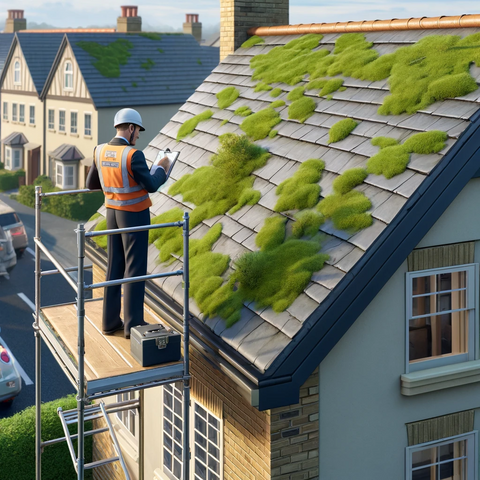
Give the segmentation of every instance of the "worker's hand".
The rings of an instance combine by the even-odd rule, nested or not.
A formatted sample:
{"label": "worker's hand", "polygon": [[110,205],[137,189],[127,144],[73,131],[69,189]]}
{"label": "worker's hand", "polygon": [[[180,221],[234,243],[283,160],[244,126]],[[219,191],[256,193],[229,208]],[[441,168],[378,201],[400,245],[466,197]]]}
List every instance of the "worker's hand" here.
{"label": "worker's hand", "polygon": [[164,168],[166,174],[168,172],[172,162],[170,160],[167,155],[158,162],[158,165]]}

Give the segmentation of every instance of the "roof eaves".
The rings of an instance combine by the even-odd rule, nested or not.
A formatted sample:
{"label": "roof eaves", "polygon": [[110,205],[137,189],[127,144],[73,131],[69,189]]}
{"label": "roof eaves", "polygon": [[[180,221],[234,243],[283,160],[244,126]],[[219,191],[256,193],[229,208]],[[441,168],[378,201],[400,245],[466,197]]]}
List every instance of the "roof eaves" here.
{"label": "roof eaves", "polygon": [[300,387],[333,348],[411,252],[468,182],[477,173],[480,154],[480,144],[477,137],[480,131],[480,115],[475,114],[470,125],[455,144],[407,202],[391,224],[384,231],[360,260],[305,323],[304,327],[283,352],[276,358],[259,383],[259,409],[263,410],[298,403]]}

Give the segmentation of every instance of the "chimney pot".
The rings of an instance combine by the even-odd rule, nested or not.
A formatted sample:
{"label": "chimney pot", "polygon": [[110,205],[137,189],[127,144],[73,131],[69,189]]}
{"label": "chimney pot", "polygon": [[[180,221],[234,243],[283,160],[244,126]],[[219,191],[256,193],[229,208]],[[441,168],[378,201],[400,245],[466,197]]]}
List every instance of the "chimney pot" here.
{"label": "chimney pot", "polygon": [[138,16],[138,6],[130,5],[121,6],[121,17],[118,17],[117,22],[117,32],[127,33],[130,32],[141,32],[141,17]]}
{"label": "chimney pot", "polygon": [[186,21],[183,25],[183,30],[184,34],[188,34],[192,35],[196,39],[198,43],[201,43],[202,31],[202,25],[199,21],[199,14],[186,14]]}
{"label": "chimney pot", "polygon": [[15,9],[7,10],[8,16],[6,20],[4,32],[7,33],[12,33],[26,29],[26,20],[24,17],[24,10]]}

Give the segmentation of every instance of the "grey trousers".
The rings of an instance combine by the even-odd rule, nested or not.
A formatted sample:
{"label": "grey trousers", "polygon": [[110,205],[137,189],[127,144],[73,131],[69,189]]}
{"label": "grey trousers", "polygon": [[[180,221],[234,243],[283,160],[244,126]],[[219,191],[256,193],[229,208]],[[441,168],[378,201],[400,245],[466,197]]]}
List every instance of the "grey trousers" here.
{"label": "grey trousers", "polygon": [[[106,279],[110,280],[145,275],[147,270],[148,240],[148,231],[112,235],[108,236],[108,261]],[[132,327],[144,323],[144,313],[143,306],[144,302],[145,282],[123,284],[124,294],[124,325],[125,333],[129,333]],[[120,313],[121,309],[121,286],[111,286],[104,289],[103,321],[102,325],[103,331],[113,330],[121,325]],[[150,225],[150,216],[148,208],[140,212],[129,212],[107,208],[107,228],[112,229],[146,225]]]}

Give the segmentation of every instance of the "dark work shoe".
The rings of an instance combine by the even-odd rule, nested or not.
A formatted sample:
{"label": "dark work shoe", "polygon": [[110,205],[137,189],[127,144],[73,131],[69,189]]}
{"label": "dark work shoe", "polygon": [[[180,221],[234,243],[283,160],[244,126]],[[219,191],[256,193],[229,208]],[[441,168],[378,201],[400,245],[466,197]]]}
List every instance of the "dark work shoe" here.
{"label": "dark work shoe", "polygon": [[[130,328],[134,328],[135,327],[149,325],[147,322],[142,322],[142,323],[135,325],[134,325]],[[125,331],[125,335],[124,335],[126,339],[130,339],[130,331]]]}
{"label": "dark work shoe", "polygon": [[103,335],[105,335],[110,336],[115,334],[116,332],[124,329],[124,326],[123,321],[121,324],[113,329],[109,330],[102,330]]}

